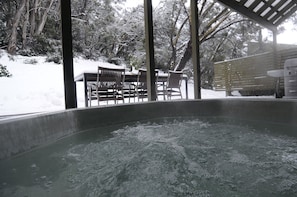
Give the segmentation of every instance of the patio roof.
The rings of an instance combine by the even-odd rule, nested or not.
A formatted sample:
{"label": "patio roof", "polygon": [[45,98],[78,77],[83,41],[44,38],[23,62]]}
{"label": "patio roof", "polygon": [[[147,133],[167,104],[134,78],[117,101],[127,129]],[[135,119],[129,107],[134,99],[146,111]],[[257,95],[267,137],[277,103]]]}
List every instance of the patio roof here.
{"label": "patio roof", "polygon": [[283,22],[293,14],[297,9],[297,0],[216,0],[218,1],[239,13],[255,21],[261,25],[273,31]]}

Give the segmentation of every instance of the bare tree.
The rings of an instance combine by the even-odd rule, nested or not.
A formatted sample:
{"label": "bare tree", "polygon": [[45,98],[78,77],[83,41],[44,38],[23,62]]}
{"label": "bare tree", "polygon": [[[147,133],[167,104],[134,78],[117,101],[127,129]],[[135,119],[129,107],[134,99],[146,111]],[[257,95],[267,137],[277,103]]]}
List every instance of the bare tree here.
{"label": "bare tree", "polygon": [[51,0],[49,4],[43,13],[41,20],[39,24],[35,33],[35,35],[40,35],[44,28],[48,15],[49,12],[55,0]]}
{"label": "bare tree", "polygon": [[17,36],[17,28],[21,19],[21,16],[23,12],[26,5],[26,0],[22,0],[21,4],[17,11],[16,15],[15,15],[12,27],[12,32],[10,36],[8,47],[8,53],[13,54],[17,53],[16,52]]}
{"label": "bare tree", "polygon": [[27,28],[29,23],[30,7],[30,0],[26,0],[26,9],[25,18],[23,23],[22,32],[22,46],[24,50],[26,48],[27,38]]}
{"label": "bare tree", "polygon": [[31,14],[30,15],[30,34],[31,36],[35,34],[36,24],[36,17],[38,14],[38,9],[39,1],[41,0],[31,0],[33,1],[32,5],[33,5]]}
{"label": "bare tree", "polygon": [[[206,41],[224,29],[222,26],[227,25],[226,21],[232,12],[226,8],[218,12],[214,16],[210,17],[208,21],[205,21],[206,17],[211,13],[213,13],[212,9],[214,8],[215,4],[214,2],[210,3],[207,6],[207,2],[208,1],[204,0],[201,4],[201,9],[199,9],[200,19],[204,20],[204,24],[200,24],[200,33],[199,38],[200,44]],[[178,65],[176,65],[175,70],[180,70],[184,69],[187,63],[191,58],[192,54],[192,41],[190,38],[187,43],[186,47]],[[230,25],[228,22],[228,26]]]}

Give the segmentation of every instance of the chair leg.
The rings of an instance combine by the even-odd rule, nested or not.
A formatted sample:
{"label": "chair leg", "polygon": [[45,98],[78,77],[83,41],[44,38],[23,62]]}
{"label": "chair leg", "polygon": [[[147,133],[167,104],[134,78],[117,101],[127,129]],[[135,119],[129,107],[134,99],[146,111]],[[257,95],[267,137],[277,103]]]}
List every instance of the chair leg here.
{"label": "chair leg", "polygon": [[91,94],[91,90],[88,91],[89,98],[88,96],[89,101],[89,105],[91,108],[91,100],[92,102]]}
{"label": "chair leg", "polygon": [[137,93],[137,97],[138,103],[140,99],[139,100],[140,95],[138,91]]}
{"label": "chair leg", "polygon": [[171,100],[170,91],[169,92],[167,88],[166,91],[166,95],[168,100]]}
{"label": "chair leg", "polygon": [[[123,105],[125,103],[124,92],[122,91],[121,96],[122,96],[122,102],[123,102]],[[129,103],[130,103],[130,95],[129,95]],[[129,93],[130,94],[130,93]]]}
{"label": "chair leg", "polygon": [[162,82],[163,91],[162,89],[163,93],[163,100],[167,100],[166,99],[165,97],[166,97],[165,93],[166,91],[165,82]]}
{"label": "chair leg", "polygon": [[98,94],[97,93],[98,97],[98,107],[100,104],[100,95]]}

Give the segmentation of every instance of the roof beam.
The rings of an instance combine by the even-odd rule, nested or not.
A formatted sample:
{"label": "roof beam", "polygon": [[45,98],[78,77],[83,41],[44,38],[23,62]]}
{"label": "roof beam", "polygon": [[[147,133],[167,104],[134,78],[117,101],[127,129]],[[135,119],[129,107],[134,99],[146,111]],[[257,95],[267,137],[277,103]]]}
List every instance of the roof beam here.
{"label": "roof beam", "polygon": [[248,9],[252,12],[253,12],[253,11],[259,4],[259,2],[255,1],[251,4],[251,7],[250,5]]}
{"label": "roof beam", "polygon": [[271,30],[275,30],[276,28],[276,26],[271,23],[270,22],[265,20],[258,14],[250,10],[245,6],[243,5],[247,2],[246,0],[238,2],[234,0],[216,0],[222,3],[232,9],[239,13],[240,13],[245,16],[255,21],[261,25]]}
{"label": "roof beam", "polygon": [[277,26],[279,25],[292,15],[294,13],[297,11],[297,5],[293,6],[295,7],[292,7],[290,11],[286,13],[284,17],[283,17],[274,24]]}
{"label": "roof beam", "polygon": [[276,14],[280,11],[277,10],[283,5],[280,0],[277,5],[270,7],[272,8],[269,12],[265,14],[266,15],[262,17],[266,17],[264,18],[270,21],[271,19],[268,18],[271,17],[275,12]]}
{"label": "roof beam", "polygon": [[238,3],[243,6],[248,0],[242,0]]}
{"label": "roof beam", "polygon": [[257,15],[261,15],[267,8],[271,8],[272,6],[272,2],[273,4],[274,0],[270,0],[266,2],[256,13]]}

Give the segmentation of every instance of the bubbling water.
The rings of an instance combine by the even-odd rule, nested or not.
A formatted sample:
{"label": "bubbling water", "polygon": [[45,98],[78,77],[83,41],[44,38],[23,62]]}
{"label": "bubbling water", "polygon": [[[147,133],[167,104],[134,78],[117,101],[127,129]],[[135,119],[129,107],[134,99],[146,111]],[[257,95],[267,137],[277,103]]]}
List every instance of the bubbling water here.
{"label": "bubbling water", "polygon": [[[27,162],[29,165],[27,173],[18,175],[18,167],[11,166],[10,169],[16,179],[31,179],[31,184],[18,181],[14,184],[0,177],[0,195],[19,196],[78,196],[294,196],[297,192],[297,139],[273,134],[267,130],[263,133],[252,127],[227,123],[212,119],[199,119],[193,118],[188,120],[178,119],[168,119],[145,123],[131,124],[111,132],[104,138],[100,137],[96,138],[92,135],[101,131],[89,132],[87,140],[75,143],[73,141],[59,142],[64,145],[57,150],[50,152],[46,155],[50,163],[44,164],[39,160],[42,156],[35,157],[36,161]],[[50,165],[53,169],[46,171]]]}

